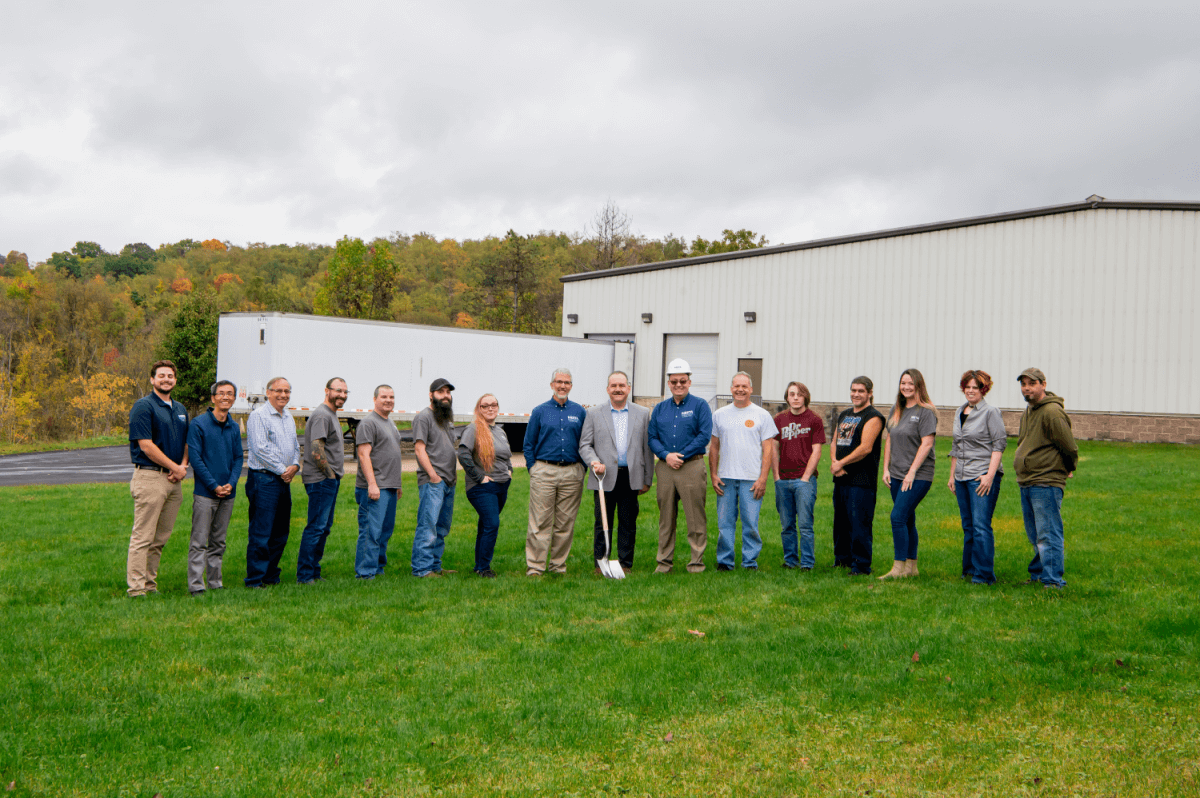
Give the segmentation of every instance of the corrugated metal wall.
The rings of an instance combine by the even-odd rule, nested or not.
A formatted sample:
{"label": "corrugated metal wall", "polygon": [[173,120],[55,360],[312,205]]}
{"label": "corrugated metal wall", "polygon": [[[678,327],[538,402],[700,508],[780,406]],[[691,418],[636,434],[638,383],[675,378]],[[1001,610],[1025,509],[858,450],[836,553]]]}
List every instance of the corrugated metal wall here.
{"label": "corrugated metal wall", "polygon": [[[1046,371],[1050,390],[1063,396],[1070,411],[1200,414],[1200,358],[1197,354],[1200,244],[1196,211],[1093,209],[565,283],[564,314],[579,314],[578,324],[564,323],[564,335],[633,330],[637,336],[637,386],[661,386],[663,335],[670,333],[714,333],[720,335],[718,383],[728,385],[740,356],[763,358],[763,397],[781,400],[787,382],[795,378],[807,383],[816,402],[848,402],[849,380],[862,373],[876,381],[876,405],[891,404],[901,370],[914,366],[924,372],[935,404],[951,406],[962,401],[957,381],[966,368],[983,368],[996,379],[989,402],[1009,409],[1024,405],[1015,378],[1024,367],[1035,365]],[[755,311],[757,322],[744,322],[745,311]],[[645,312],[654,313],[651,325],[640,321]]]}

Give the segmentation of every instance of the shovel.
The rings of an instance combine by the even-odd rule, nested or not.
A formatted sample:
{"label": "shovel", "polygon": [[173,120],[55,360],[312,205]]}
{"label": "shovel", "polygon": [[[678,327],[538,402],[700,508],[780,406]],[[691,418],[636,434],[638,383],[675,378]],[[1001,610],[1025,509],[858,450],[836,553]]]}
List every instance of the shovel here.
{"label": "shovel", "polygon": [[605,536],[606,550],[604,557],[596,561],[597,565],[604,577],[611,579],[625,579],[625,573],[619,561],[609,559],[611,552],[610,531],[609,531],[605,499],[605,492],[603,488],[603,481],[599,474],[595,474],[598,481],[598,495],[600,503],[602,528]]}

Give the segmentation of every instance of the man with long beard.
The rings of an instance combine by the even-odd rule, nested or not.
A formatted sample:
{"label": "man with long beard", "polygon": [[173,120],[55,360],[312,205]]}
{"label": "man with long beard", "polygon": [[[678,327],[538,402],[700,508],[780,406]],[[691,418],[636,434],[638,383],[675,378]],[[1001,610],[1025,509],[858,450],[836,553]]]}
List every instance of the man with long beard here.
{"label": "man with long beard", "polygon": [[297,581],[302,584],[309,584],[323,580],[321,576],[321,561],[334,518],[334,512],[344,468],[344,453],[343,434],[337,411],[343,407],[348,395],[347,383],[340,378],[335,377],[326,382],[325,398],[308,419],[305,428],[304,454],[301,469],[302,480],[308,496],[307,524],[303,532],[298,555]]}
{"label": "man with long beard", "polygon": [[412,554],[412,574],[418,577],[437,577],[453,572],[442,568],[445,540],[452,523],[457,468],[456,445],[453,431],[452,384],[439,377],[430,386],[430,406],[418,412],[412,426],[418,469],[419,505]]}

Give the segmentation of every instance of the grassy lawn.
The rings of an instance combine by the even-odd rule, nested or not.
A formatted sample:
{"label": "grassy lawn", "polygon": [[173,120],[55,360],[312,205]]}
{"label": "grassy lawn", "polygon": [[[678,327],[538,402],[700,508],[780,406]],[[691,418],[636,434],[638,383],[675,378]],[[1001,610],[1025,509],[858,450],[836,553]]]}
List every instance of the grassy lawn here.
{"label": "grassy lawn", "polygon": [[129,443],[127,434],[114,435],[64,441],[46,441],[22,444],[8,443],[0,443],[0,455],[4,455],[37,452],[72,450],[125,445]]}
{"label": "grassy lawn", "polygon": [[[1031,551],[1022,529],[1016,481],[1007,476],[997,513],[997,585],[987,588],[960,582],[961,531],[953,497],[940,479],[920,509],[921,577],[893,583],[852,579],[831,568],[831,481],[822,475],[817,520],[818,568],[809,574],[782,570],[778,521],[770,492],[761,515],[765,543],[760,573],[715,571],[715,496],[709,496],[708,572],[652,576],[658,516],[652,493],[643,497],[635,573],[620,583],[593,577],[590,556],[591,499],[585,498],[566,578],[523,577],[527,481],[520,471],[503,518],[494,581],[471,576],[475,514],[460,490],[445,565],[460,572],[440,581],[407,576],[416,504],[415,481],[405,486],[386,578],[362,584],[351,577],[356,532],[352,482],[344,485],[326,557],[324,585],[292,584],[306,501],[298,485],[283,585],[269,590],[243,590],[246,507],[235,510],[226,562],[227,589],[193,600],[184,587],[191,485],[160,572],[161,596],[135,601],[124,598],[124,563],[133,508],[125,484],[0,489],[0,782],[17,795],[228,796],[589,795],[966,795],[1111,796],[1200,794],[1200,451],[1193,447],[1084,443],[1081,469],[1064,499],[1067,590],[1020,587]],[[875,524],[875,569],[891,567],[890,501],[882,487]]]}

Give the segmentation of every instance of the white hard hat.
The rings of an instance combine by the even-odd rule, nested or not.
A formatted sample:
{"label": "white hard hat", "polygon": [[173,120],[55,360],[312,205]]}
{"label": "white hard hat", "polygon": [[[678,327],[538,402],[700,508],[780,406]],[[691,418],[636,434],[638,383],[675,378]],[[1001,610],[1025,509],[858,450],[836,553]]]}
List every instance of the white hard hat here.
{"label": "white hard hat", "polygon": [[667,367],[667,375],[680,374],[682,373],[690,375],[692,372],[690,365],[684,360],[680,358],[676,358],[669,363]]}

